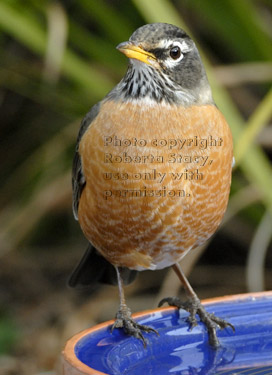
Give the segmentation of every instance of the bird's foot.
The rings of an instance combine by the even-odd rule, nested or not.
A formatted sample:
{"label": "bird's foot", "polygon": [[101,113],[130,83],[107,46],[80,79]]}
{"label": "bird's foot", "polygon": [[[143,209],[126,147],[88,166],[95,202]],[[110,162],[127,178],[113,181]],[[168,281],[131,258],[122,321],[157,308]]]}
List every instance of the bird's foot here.
{"label": "bird's foot", "polygon": [[123,328],[124,332],[129,335],[139,339],[143,342],[144,347],[146,347],[146,341],[144,337],[142,332],[146,332],[148,333],[152,332],[157,334],[158,336],[158,332],[154,329],[145,325],[140,324],[135,321],[135,320],[131,318],[131,313],[130,309],[126,306],[121,306],[119,310],[116,315],[116,319],[114,323],[111,328],[111,332],[116,328]]}
{"label": "bird's foot", "polygon": [[186,302],[182,302],[179,298],[175,297],[169,297],[161,300],[159,304],[160,307],[163,303],[167,303],[171,306],[174,306],[180,309],[183,309],[189,312],[188,322],[190,323],[191,329],[197,325],[196,313],[198,314],[200,319],[205,325],[207,328],[209,337],[209,341],[210,345],[216,348],[220,346],[216,331],[219,326],[220,329],[224,329],[230,326],[235,333],[235,329],[233,325],[225,320],[218,317],[211,313],[208,313],[201,303],[197,297],[193,297],[189,298]]}

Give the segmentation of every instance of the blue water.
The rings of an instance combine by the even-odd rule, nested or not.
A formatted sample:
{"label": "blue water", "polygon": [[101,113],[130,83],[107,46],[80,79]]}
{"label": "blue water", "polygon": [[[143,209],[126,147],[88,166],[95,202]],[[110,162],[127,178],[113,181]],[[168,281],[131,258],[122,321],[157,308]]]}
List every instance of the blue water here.
{"label": "blue water", "polygon": [[242,300],[238,302],[225,302],[207,306],[207,310],[227,320],[237,328],[235,334],[230,327],[217,333],[222,347],[214,351],[209,345],[207,333],[204,326],[201,322],[190,331],[186,319],[188,315],[186,312],[174,310],[157,312],[138,319],[141,324],[146,324],[158,330],[159,336],[153,333],[144,334],[148,342],[145,350],[140,340],[125,335],[122,330],[116,329],[111,334],[109,328],[100,330],[91,335],[86,336],[77,343],[75,353],[79,360],[90,367],[110,375],[205,375],[214,374],[219,375],[240,374],[247,375],[252,374],[261,375],[272,374],[272,298]]}

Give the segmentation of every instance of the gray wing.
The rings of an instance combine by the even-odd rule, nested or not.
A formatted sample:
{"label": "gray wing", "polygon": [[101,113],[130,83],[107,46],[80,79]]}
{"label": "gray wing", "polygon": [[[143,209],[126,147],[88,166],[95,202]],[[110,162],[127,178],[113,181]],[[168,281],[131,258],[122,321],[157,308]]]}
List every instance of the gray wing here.
{"label": "gray wing", "polygon": [[95,104],[83,119],[81,123],[79,133],[77,139],[76,149],[73,161],[72,174],[72,178],[73,200],[73,212],[75,219],[78,219],[78,209],[80,197],[85,186],[86,182],[82,169],[81,159],[79,153],[79,147],[80,141],[82,137],[92,122],[96,117],[99,112],[101,103]]}

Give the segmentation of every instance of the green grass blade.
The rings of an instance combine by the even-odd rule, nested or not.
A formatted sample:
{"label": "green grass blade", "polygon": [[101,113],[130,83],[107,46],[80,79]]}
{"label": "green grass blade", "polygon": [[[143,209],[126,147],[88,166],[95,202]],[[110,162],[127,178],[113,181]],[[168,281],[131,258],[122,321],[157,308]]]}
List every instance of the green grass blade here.
{"label": "green grass blade", "polygon": [[238,165],[243,158],[249,154],[247,152],[252,144],[255,138],[266,124],[270,118],[272,114],[272,88],[268,93],[251,116],[247,123],[247,127],[243,132],[236,145],[236,160]]}
{"label": "green grass blade", "polygon": [[[28,15],[19,13],[4,3],[0,3],[0,27],[6,32],[18,40],[32,51],[40,55],[45,56],[47,43],[47,35],[45,30],[40,25],[33,15],[28,14]],[[79,86],[92,95],[94,100],[96,100],[107,93],[113,86],[113,82],[98,70],[93,67],[76,55],[73,51],[67,49],[64,53],[62,64],[62,72]]]}
{"label": "green grass blade", "polygon": [[187,27],[183,21],[179,16],[177,10],[173,6],[168,0],[147,0],[149,1],[143,0],[133,0],[134,5],[139,11],[143,17],[148,23],[152,23],[161,22],[174,24],[182,28],[186,31],[188,31]]}
{"label": "green grass blade", "polygon": [[126,18],[114,8],[107,4],[102,0],[78,0],[83,9],[89,14],[91,18],[110,39],[118,43],[122,42],[125,36],[129,37],[133,31],[133,28],[127,18]]}
{"label": "green grass blade", "polygon": [[265,59],[266,60],[271,60],[272,56],[271,40],[265,32],[261,28],[257,16],[258,13],[256,8],[250,0],[228,0],[222,1],[206,0],[205,4],[197,0],[192,0],[186,3],[186,6],[198,13],[204,25],[206,24],[205,33],[216,33],[221,40],[221,44],[228,54],[235,54],[236,60],[238,57],[240,61],[253,61]]}
{"label": "green grass blade", "polygon": [[0,1],[0,27],[5,31],[25,45],[34,52],[40,54],[45,54],[46,44],[47,44],[45,30],[40,26],[38,27],[36,20],[28,14],[24,14],[20,13],[10,6]]}

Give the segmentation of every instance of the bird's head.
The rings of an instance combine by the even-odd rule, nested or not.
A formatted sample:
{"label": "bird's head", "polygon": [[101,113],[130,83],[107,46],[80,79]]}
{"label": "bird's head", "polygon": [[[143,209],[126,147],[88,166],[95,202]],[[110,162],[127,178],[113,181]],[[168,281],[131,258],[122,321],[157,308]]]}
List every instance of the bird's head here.
{"label": "bird's head", "polygon": [[196,46],[192,39],[182,30],[174,25],[162,23],[155,23],[142,26],[135,31],[127,42],[120,43],[116,48],[128,57],[130,62],[128,72],[121,82],[123,85],[123,95],[125,99],[141,99],[145,97],[152,98],[157,101],[174,102],[184,104],[189,104],[196,103],[203,104],[203,102],[211,103],[212,100],[210,88],[200,56]]}

